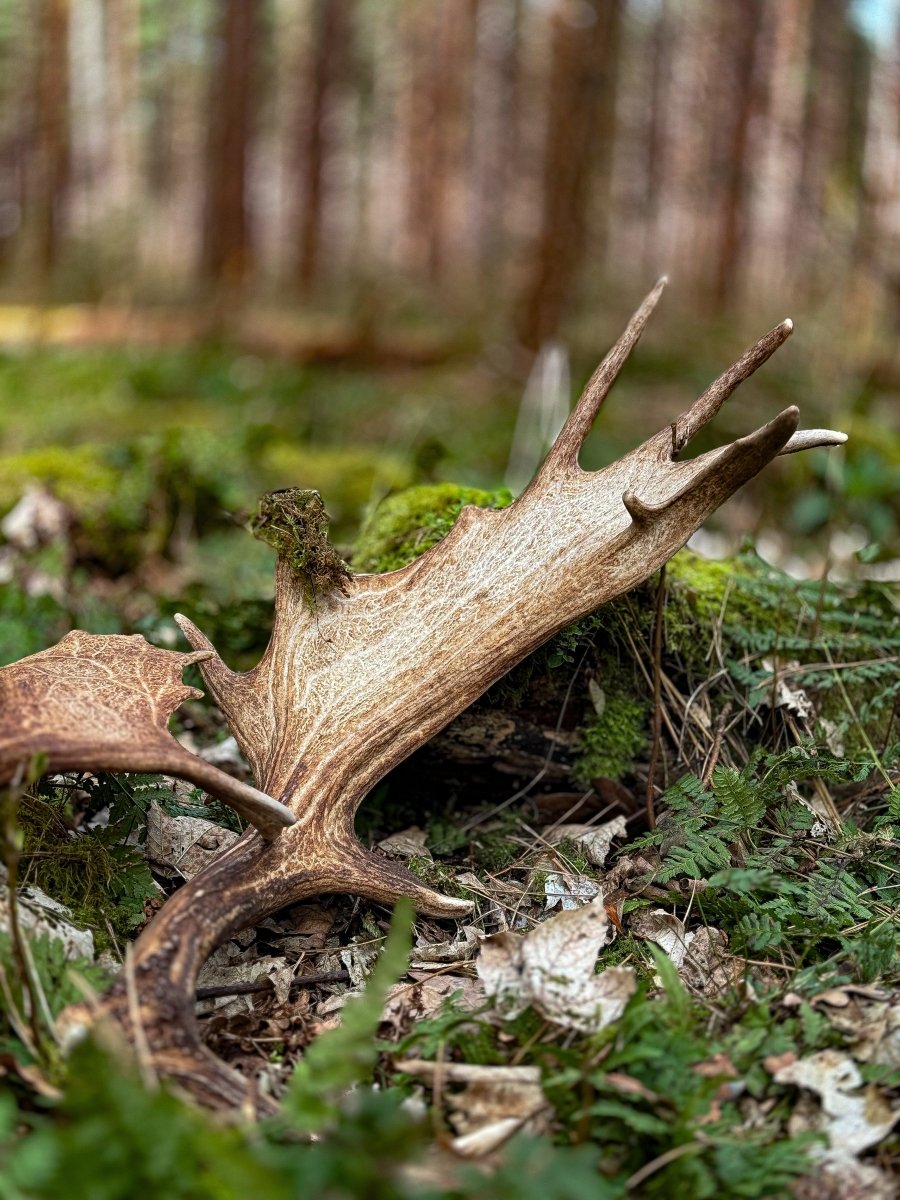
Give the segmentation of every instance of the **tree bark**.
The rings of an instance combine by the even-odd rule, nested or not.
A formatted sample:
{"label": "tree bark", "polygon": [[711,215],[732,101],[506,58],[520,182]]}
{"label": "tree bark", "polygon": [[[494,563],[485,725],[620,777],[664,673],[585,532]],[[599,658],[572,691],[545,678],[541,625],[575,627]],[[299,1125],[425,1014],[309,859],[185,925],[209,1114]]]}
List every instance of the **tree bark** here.
{"label": "tree bark", "polygon": [[612,150],[612,130],[607,122],[600,123],[601,110],[610,113],[615,90],[621,7],[619,0],[594,0],[576,3],[561,0],[551,17],[552,45],[543,169],[543,194],[541,224],[534,249],[531,274],[518,323],[519,340],[533,350],[556,333],[572,293],[586,239],[586,214],[591,181],[595,173],[607,178]]}
{"label": "tree bark", "polygon": [[237,287],[246,279],[251,265],[252,247],[247,195],[249,158],[254,120],[255,69],[261,22],[261,0],[220,0],[217,44],[218,60],[214,66],[210,102],[203,255],[204,273],[209,280],[229,288]]}
{"label": "tree bark", "polygon": [[70,175],[69,76],[69,0],[43,0],[40,10],[35,106],[35,168],[30,189],[30,200],[37,232],[37,255],[39,274],[45,278],[50,275],[57,263]]}
{"label": "tree bark", "polygon": [[299,139],[301,164],[301,198],[298,237],[297,281],[303,291],[308,293],[315,280],[319,264],[323,211],[324,175],[331,153],[329,119],[335,91],[343,75],[348,34],[349,14],[345,0],[315,0],[313,11],[314,30],[307,87],[308,102],[300,107]]}

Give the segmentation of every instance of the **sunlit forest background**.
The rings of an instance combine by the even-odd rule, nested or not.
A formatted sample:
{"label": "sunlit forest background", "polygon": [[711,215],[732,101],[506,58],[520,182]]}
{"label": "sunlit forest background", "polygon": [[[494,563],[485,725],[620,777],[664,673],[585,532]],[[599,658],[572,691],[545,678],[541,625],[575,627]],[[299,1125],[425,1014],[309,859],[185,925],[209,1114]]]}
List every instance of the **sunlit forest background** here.
{"label": "sunlit forest background", "polygon": [[[178,438],[184,461],[217,463],[207,511],[196,497],[171,528],[233,522],[263,488],[301,482],[322,488],[340,537],[350,536],[368,506],[398,485],[432,479],[522,487],[562,410],[657,275],[670,274],[670,294],[585,453],[587,466],[607,461],[672,417],[763,330],[790,314],[798,333],[721,418],[715,437],[735,436],[796,401],[806,423],[848,430],[848,450],[781,463],[712,522],[706,548],[724,553],[752,534],[765,554],[803,574],[831,570],[896,575],[900,281],[900,30],[895,5],[867,0],[445,0],[0,0],[0,447],[14,457],[64,443],[101,458],[120,488],[125,476],[107,452],[149,437]],[[7,508],[22,479],[51,469],[7,458]],[[148,548],[178,559],[169,528]]]}

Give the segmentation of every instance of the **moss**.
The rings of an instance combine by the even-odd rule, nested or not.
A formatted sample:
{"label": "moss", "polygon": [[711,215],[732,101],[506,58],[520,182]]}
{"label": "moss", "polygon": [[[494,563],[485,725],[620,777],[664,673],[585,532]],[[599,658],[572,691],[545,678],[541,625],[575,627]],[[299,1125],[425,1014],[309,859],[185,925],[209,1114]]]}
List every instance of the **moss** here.
{"label": "moss", "polygon": [[455,869],[447,867],[428,857],[414,855],[407,860],[406,865],[410,872],[428,886],[446,895],[462,899],[470,900],[472,896],[471,891],[457,883],[455,877]]}
{"label": "moss", "polygon": [[647,743],[648,704],[621,691],[607,691],[602,713],[593,717],[581,730],[582,752],[573,767],[573,779],[579,786],[588,787],[593,779],[602,777],[619,780],[631,770],[635,759],[644,749]]}
{"label": "moss", "polygon": [[383,501],[366,522],[355,545],[352,561],[355,571],[381,573],[401,568],[421,555],[449,533],[462,508],[467,505],[496,509],[505,507],[512,502],[512,494],[506,489],[491,491],[462,487],[447,482],[410,488]]}
{"label": "moss", "polygon": [[68,506],[81,521],[111,524],[133,528],[138,524],[149,494],[149,484],[132,470],[133,462],[116,461],[116,453],[112,448],[90,445],[75,446],[51,446],[0,459],[0,511],[6,511],[15,505],[29,485],[38,484],[48,489]]}
{"label": "moss", "polygon": [[311,489],[289,488],[267,494],[261,498],[256,516],[251,521],[250,528],[254,535],[272,547],[300,582],[307,599],[311,604],[317,597],[336,590],[345,591],[349,570],[327,537],[329,518],[319,493]]}
{"label": "moss", "polygon": [[106,843],[100,830],[74,835],[66,818],[64,806],[26,793],[18,802],[17,820],[22,837],[22,857],[21,876],[23,884],[35,884],[71,910],[76,923],[93,929],[99,950],[112,944],[111,936],[130,937],[141,918],[143,898],[155,895],[156,890],[146,863],[139,852],[127,846]]}

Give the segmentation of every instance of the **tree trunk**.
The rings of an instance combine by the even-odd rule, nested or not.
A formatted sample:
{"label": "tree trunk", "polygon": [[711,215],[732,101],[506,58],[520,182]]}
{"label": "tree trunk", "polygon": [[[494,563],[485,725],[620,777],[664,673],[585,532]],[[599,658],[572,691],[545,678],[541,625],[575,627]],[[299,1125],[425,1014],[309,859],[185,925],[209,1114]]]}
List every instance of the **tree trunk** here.
{"label": "tree trunk", "polygon": [[752,172],[750,157],[750,126],[758,105],[756,71],[760,32],[759,9],[753,4],[734,5],[728,13],[725,38],[726,60],[731,62],[732,124],[724,163],[725,181],[722,198],[722,222],[712,300],[716,310],[732,304],[737,298],[736,289],[740,279],[740,267],[745,246],[748,191]]}
{"label": "tree trunk", "polygon": [[318,268],[322,228],[324,172],[332,149],[329,143],[329,117],[335,89],[343,73],[348,33],[349,14],[345,0],[315,0],[313,11],[314,31],[310,58],[307,90],[308,102],[300,106],[299,138],[301,166],[301,198],[298,237],[297,280],[303,292],[308,292],[314,283]]}
{"label": "tree trunk", "polygon": [[36,92],[35,166],[30,189],[30,200],[37,232],[37,257],[40,276],[47,278],[56,266],[70,175],[69,82],[69,0],[43,0],[40,8]]}
{"label": "tree trunk", "polygon": [[587,203],[591,179],[595,170],[607,177],[611,154],[611,130],[605,121],[601,132],[600,112],[610,112],[615,90],[621,7],[618,0],[593,0],[589,3],[561,0],[552,15],[552,46],[543,170],[543,195],[541,225],[534,249],[530,279],[518,323],[520,340],[534,350],[556,333],[575,284],[579,260],[585,248]]}
{"label": "tree trunk", "polygon": [[208,279],[228,289],[237,287],[246,279],[251,263],[252,248],[247,198],[249,156],[253,127],[254,70],[260,33],[261,0],[220,0],[220,21],[210,99],[203,258],[204,272]]}

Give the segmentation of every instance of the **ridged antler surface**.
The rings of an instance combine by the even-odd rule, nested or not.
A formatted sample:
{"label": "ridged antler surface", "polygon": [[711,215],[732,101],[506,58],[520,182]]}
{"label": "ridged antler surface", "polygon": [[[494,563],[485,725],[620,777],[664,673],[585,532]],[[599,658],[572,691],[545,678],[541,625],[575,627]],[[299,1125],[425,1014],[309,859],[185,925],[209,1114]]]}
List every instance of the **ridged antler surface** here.
{"label": "ridged antler surface", "polygon": [[233,674],[190,620],[177,619],[194,650],[211,652],[199,666],[249,761],[259,788],[291,808],[297,822],[270,843],[252,831],[173,896],[134,946],[129,1004],[122,983],[106,1005],[147,1046],[156,1066],[211,1104],[239,1104],[248,1085],[200,1048],[193,1021],[193,994],[198,970],[215,945],[274,910],[320,892],[354,893],[384,903],[409,895],[421,912],[447,917],[463,915],[470,905],[428,889],[406,869],[366,851],[354,834],[354,814],[361,800],[383,776],[558,630],[644,580],[672,556],[713,511],[778,454],[845,440],[831,431],[796,432],[799,411],[791,407],[751,435],[689,461],[677,455],[731,394],[790,335],[790,321],[778,326],[752,348],[671,425],[601,472],[585,472],[578,466],[578,453],[602,402],[661,295],[663,281],[651,292],[594,375],[532,484],[510,507],[500,510],[464,508],[449,535],[414,563],[389,575],[342,577],[333,589],[310,602],[308,582],[285,557],[278,559],[274,633],[261,663],[247,674]]}

